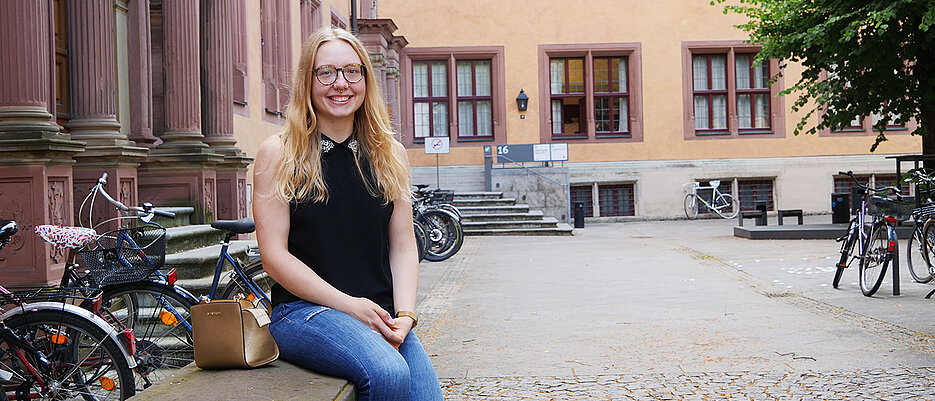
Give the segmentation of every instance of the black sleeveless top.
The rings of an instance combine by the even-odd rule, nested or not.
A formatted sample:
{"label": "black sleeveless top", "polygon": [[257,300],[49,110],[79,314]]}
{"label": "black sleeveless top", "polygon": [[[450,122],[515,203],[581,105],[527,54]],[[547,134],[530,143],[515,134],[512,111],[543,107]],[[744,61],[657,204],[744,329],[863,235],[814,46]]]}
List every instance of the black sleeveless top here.
{"label": "black sleeveless top", "polygon": [[[367,190],[354,161],[356,143],[352,143],[351,137],[343,143],[336,143],[323,137],[322,170],[324,181],[329,191],[328,201],[321,203],[312,201],[290,204],[290,230],[288,240],[288,251],[307,265],[323,279],[343,293],[356,297],[366,297],[392,314],[394,310],[392,291],[392,280],[389,261],[388,227],[393,208],[393,202],[384,205],[382,196],[373,197]],[[273,306],[301,299],[276,283],[272,289]],[[369,161],[361,157],[361,168],[366,179],[376,188],[375,181],[369,169]]]}

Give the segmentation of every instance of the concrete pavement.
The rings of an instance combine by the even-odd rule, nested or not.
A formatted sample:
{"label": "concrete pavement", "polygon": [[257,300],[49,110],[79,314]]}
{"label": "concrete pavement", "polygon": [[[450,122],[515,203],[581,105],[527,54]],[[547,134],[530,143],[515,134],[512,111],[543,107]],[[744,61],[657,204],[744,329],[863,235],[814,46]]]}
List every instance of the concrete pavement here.
{"label": "concrete pavement", "polygon": [[[856,283],[856,270],[846,272],[840,289],[830,288],[838,246],[833,240],[756,241],[732,237],[733,221],[718,220],[590,224],[573,237],[469,237],[458,255],[442,263],[422,263],[418,332],[439,372],[447,399],[825,399],[934,397],[930,368],[935,366],[935,314],[930,313],[934,300],[921,299],[932,287],[913,283],[902,266],[902,296],[891,296],[889,278],[874,298],[862,297]],[[831,216],[807,216],[807,221],[829,221]]]}

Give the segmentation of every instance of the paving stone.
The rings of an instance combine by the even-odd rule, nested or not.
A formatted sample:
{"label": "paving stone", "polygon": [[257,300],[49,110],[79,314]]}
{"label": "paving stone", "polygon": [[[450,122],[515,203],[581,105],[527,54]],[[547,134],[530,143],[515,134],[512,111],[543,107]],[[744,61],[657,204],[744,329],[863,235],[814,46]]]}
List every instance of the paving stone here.
{"label": "paving stone", "polygon": [[[935,399],[935,390],[927,376],[935,373],[932,367],[841,371],[812,371],[789,375],[764,372],[719,373],[715,372],[655,375],[611,375],[572,377],[522,377],[500,378],[440,378],[446,400],[470,400],[477,399],[502,400],[535,399],[540,400],[575,399],[634,400],[751,400],[755,401],[875,399],[884,400]],[[782,381],[781,385],[764,386],[745,384],[763,381],[765,377]],[[781,380],[790,376],[796,380]]]}

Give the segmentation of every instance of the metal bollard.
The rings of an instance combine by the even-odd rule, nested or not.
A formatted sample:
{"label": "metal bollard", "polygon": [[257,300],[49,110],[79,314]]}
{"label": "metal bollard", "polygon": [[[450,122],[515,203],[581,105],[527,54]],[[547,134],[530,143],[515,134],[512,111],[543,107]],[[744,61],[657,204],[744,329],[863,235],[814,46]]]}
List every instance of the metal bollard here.
{"label": "metal bollard", "polygon": [[574,228],[585,228],[584,219],[584,202],[576,202],[574,205]]}

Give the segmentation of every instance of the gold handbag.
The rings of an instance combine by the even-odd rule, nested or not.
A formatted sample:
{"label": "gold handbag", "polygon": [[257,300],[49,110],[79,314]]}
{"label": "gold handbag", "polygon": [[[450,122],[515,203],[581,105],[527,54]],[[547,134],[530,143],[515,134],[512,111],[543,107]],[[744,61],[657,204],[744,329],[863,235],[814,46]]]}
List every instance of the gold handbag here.
{"label": "gold handbag", "polygon": [[266,308],[255,304],[239,296],[232,300],[223,299],[213,300],[203,298],[201,302],[191,308],[193,331],[195,362],[197,366],[203,369],[247,368],[265,365],[277,359],[280,351],[269,330],[270,319]]}

